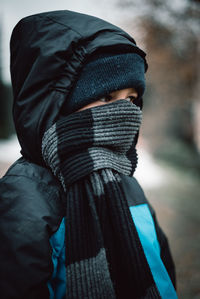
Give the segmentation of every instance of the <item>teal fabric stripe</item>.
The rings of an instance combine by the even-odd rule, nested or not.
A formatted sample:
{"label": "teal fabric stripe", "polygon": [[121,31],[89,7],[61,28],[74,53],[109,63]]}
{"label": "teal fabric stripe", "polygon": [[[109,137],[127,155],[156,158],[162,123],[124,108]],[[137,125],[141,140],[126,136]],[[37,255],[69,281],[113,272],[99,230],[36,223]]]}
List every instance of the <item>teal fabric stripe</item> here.
{"label": "teal fabric stripe", "polygon": [[48,281],[48,286],[50,295],[49,299],[64,299],[66,295],[66,278],[65,257],[65,219],[63,218],[58,230],[54,233],[50,239],[50,243],[52,247],[52,253],[53,271],[52,276],[49,282]]}
{"label": "teal fabric stripe", "polygon": [[141,243],[143,247],[146,258],[149,265],[155,282],[160,293],[162,299],[177,299],[176,292],[166,269],[164,265],[160,256],[160,248],[156,233],[154,222],[151,213],[147,204],[141,204],[143,205],[131,206],[130,211],[138,233]]}

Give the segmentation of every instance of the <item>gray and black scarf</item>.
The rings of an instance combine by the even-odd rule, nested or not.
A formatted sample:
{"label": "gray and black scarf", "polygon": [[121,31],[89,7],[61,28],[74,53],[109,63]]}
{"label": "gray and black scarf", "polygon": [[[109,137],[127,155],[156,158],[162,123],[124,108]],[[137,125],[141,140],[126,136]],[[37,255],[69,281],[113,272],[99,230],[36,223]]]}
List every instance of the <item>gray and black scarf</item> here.
{"label": "gray and black scarf", "polygon": [[62,184],[66,197],[66,259],[67,285],[66,298],[81,299],[87,298],[91,299],[122,298],[160,298],[160,297],[144,254],[124,193],[121,182],[121,174],[132,176],[137,164],[137,156],[135,146],[136,138],[141,123],[142,113],[139,107],[124,100],[119,100],[112,103],[77,112],[59,120],[43,135],[42,150],[44,160]]}

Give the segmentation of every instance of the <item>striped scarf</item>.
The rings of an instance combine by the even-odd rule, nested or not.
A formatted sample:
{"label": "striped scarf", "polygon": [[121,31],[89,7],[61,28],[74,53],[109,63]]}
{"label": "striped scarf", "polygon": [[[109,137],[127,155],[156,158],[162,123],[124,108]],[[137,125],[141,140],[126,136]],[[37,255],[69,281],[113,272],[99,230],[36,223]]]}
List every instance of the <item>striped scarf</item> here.
{"label": "striped scarf", "polygon": [[60,181],[66,195],[66,265],[67,285],[66,298],[74,299],[139,298],[160,298],[140,242],[122,187],[120,174],[132,175],[137,165],[137,156],[135,145],[138,131],[141,123],[142,113],[139,107],[124,100],[119,100],[112,103],[77,112],[59,120],[44,134],[42,144],[42,151],[45,162],[52,170],[54,174]]}

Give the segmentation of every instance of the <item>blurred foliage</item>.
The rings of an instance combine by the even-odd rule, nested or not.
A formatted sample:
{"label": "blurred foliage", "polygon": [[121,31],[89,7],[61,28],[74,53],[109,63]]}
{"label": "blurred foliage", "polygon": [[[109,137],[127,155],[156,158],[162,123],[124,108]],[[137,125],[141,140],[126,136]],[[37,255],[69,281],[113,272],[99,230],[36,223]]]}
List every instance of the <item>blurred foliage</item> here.
{"label": "blurred foliage", "polygon": [[142,43],[147,53],[147,58],[149,66],[147,74],[147,87],[144,99],[144,119],[143,134],[149,141],[151,147],[154,154],[169,159],[173,162],[187,166],[191,163],[191,167],[197,167],[200,171],[199,164],[200,138],[197,126],[200,126],[200,105],[196,105],[199,100],[200,87],[199,66],[199,62],[200,10],[200,1],[184,0],[169,0],[165,1],[157,0],[123,0],[117,1],[117,5],[126,10],[134,11],[134,17],[130,18],[126,25],[130,32],[134,33],[136,26],[140,27],[141,39],[139,43]]}
{"label": "blurred foliage", "polygon": [[193,148],[188,144],[184,142],[183,143],[181,139],[174,139],[172,137],[170,141],[168,138],[168,142],[165,142],[164,147],[162,144],[161,146],[156,148],[154,153],[158,161],[159,160],[164,160],[168,162],[168,164],[175,165],[179,170],[183,172],[187,172],[187,174],[193,175],[197,178],[200,179],[200,162],[199,153]]}
{"label": "blurred foliage", "polygon": [[14,133],[14,126],[12,118],[12,90],[10,85],[2,84],[4,83],[0,82],[0,138],[6,139],[7,138],[12,134]]}
{"label": "blurred foliage", "polygon": [[14,133],[14,126],[12,118],[12,92],[11,85],[7,84],[4,84],[2,80],[2,42],[1,44],[2,36],[2,23],[0,23],[0,139],[3,138],[7,138],[12,134]]}

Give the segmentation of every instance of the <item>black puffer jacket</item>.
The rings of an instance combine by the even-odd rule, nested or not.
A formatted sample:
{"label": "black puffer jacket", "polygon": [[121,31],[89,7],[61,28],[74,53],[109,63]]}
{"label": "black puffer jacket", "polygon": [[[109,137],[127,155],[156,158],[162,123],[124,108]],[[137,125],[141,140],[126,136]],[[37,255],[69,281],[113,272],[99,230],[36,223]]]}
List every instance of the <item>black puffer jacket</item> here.
{"label": "black puffer jacket", "polygon": [[[60,184],[48,169],[44,165],[41,153],[41,139],[44,133],[58,118],[62,110],[62,106],[74,84],[78,75],[88,56],[95,52],[123,46],[125,52],[128,48],[145,58],[145,53],[136,46],[134,40],[119,28],[97,18],[68,11],[56,11],[30,16],[20,21],[14,29],[11,40],[11,72],[14,96],[13,114],[17,133],[21,145],[23,157],[14,163],[0,182],[0,298],[5,299],[25,299],[52,298],[59,299],[63,298],[66,288],[64,254],[65,250],[63,218],[65,205]],[[171,281],[175,285],[174,267],[168,246],[167,239],[158,225],[153,211],[146,199],[143,192],[135,179],[122,175],[124,189],[130,208],[143,204],[148,209],[147,214],[149,218],[155,244],[155,254],[164,268],[166,285],[172,287]],[[174,298],[176,297],[167,297],[167,290],[165,298]]]}

